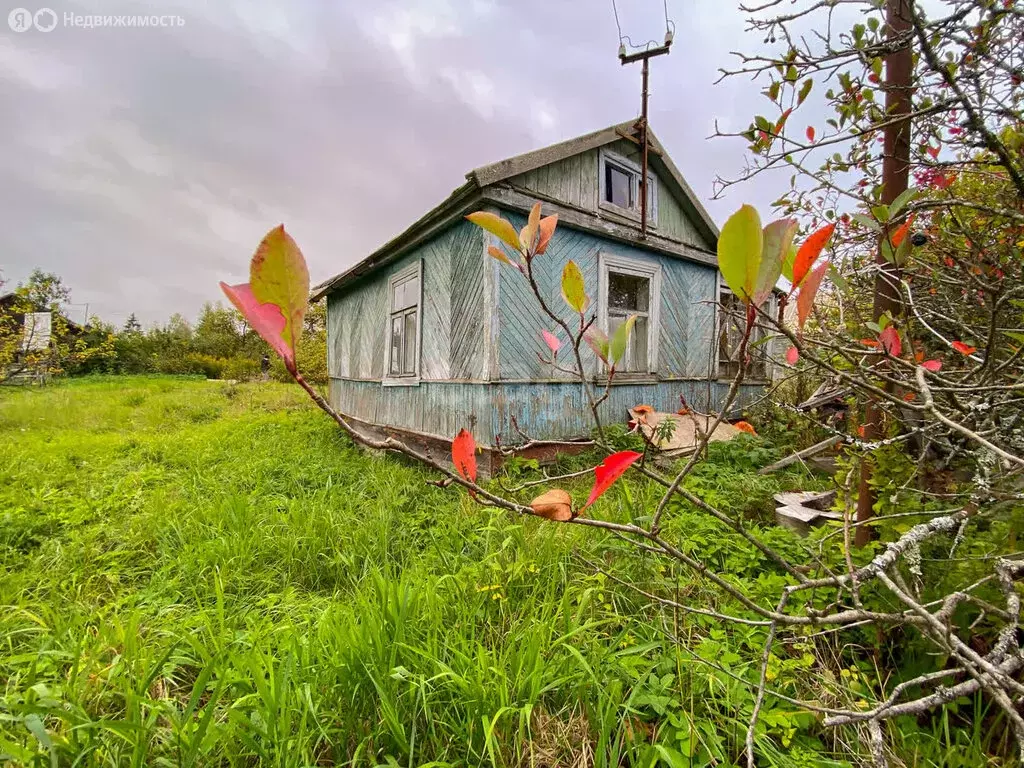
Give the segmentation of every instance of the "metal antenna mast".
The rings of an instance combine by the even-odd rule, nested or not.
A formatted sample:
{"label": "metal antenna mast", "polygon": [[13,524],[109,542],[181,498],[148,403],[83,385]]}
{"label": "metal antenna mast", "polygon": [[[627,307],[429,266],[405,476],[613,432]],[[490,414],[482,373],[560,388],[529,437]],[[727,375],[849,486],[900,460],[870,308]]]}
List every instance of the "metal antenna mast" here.
{"label": "metal antenna mast", "polygon": [[611,0],[619,33],[620,43],[618,55],[622,66],[638,61],[642,61],[642,100],[640,117],[634,125],[634,133],[639,140],[641,151],[641,176],[640,187],[641,225],[641,237],[645,238],[647,233],[648,161],[648,102],[649,58],[669,53],[674,34],[674,25],[667,17],[667,0],[665,0],[666,30],[663,44],[658,45],[653,40],[647,43],[643,48],[632,53],[627,53],[625,41],[629,41],[631,46],[636,47],[621,33],[615,0]]}

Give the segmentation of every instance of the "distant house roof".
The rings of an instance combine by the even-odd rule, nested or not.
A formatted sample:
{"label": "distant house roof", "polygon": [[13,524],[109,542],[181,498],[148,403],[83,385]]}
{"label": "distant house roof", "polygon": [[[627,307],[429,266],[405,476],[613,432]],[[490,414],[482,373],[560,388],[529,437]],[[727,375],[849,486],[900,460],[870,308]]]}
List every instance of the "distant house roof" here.
{"label": "distant house roof", "polygon": [[[18,297],[17,292],[9,292],[5,294],[0,294],[0,308],[11,306]],[[60,313],[70,332],[82,332],[87,328],[67,318],[63,313]],[[33,304],[32,311],[37,312],[45,312],[50,311],[49,308]],[[16,316],[21,313],[15,313]]]}
{"label": "distant house roof", "polygon": [[[526,172],[623,139],[630,139],[634,121],[627,121],[581,136],[477,168],[466,174],[467,182],[457,188],[441,203],[354,266],[316,286],[312,291],[311,300],[316,301],[329,293],[379,269],[446,227],[456,218],[470,211],[482,201],[508,205],[508,199],[489,200],[485,190]],[[648,127],[649,159],[652,168],[679,201],[701,235],[711,243],[717,243],[719,229],[652,132]],[[652,235],[650,245],[657,251],[657,237]],[[708,259],[699,259],[706,263],[714,263]]]}

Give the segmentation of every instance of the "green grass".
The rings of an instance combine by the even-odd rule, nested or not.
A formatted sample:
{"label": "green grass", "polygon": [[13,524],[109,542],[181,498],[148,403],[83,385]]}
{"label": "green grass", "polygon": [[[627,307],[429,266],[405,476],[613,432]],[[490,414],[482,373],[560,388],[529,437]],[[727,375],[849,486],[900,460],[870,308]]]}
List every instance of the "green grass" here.
{"label": "green grass", "polygon": [[[0,754],[18,765],[463,766],[730,765],[739,758],[752,693],[728,674],[695,661],[692,650],[715,659],[730,674],[755,676],[761,629],[724,627],[658,610],[586,565],[597,560],[623,578],[712,606],[716,597],[671,568],[591,530],[519,518],[477,506],[462,492],[427,485],[430,474],[401,460],[358,451],[295,387],[164,378],[98,378],[0,394]],[[836,765],[812,715],[769,701],[759,742],[764,744],[763,765]],[[785,481],[756,478],[744,464],[764,444],[718,447],[691,482],[718,500],[740,499],[748,517]],[[779,584],[764,562],[693,511],[680,510],[672,517],[686,548],[729,573],[754,579],[770,594]],[[619,519],[642,516],[657,497],[657,488],[621,481],[594,510],[597,515]],[[806,653],[779,660],[780,675],[807,676]],[[776,546],[799,546],[785,531],[770,531]]]}

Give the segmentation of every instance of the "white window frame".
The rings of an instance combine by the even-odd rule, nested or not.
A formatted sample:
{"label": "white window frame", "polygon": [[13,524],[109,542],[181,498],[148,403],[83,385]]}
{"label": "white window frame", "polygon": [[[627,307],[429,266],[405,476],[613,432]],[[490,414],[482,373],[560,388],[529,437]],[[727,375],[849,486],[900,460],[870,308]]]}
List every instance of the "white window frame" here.
{"label": "white window frame", "polygon": [[[421,259],[389,276],[386,293],[384,366],[382,380],[383,386],[415,386],[420,383],[423,312],[423,265]],[[392,323],[393,315],[397,313],[392,310],[395,287],[413,277],[417,277],[419,290],[416,299],[416,326],[414,358],[414,374],[395,375],[391,373]],[[399,311],[404,314],[408,309]]]}
{"label": "white window frame", "polygon": [[658,342],[660,334],[660,314],[662,265],[647,261],[599,251],[598,260],[599,279],[597,324],[607,334],[609,329],[608,316],[608,301],[609,273],[624,274],[648,279],[650,292],[648,316],[648,334],[647,347],[648,353],[647,368],[645,372],[617,372],[617,376],[638,376],[653,375],[657,372],[658,362]]}
{"label": "white window frame", "polygon": [[[722,316],[721,298],[723,294],[734,295],[723,279],[720,272],[717,276],[714,307],[715,312],[713,353],[714,379],[721,381],[732,381],[734,376],[722,375],[720,357],[720,339]],[[755,376],[749,370],[747,378],[749,382],[772,381],[772,363],[768,352],[771,342],[767,342],[754,350],[754,354],[764,355],[763,365],[764,369],[764,376]],[[770,335],[768,328],[758,321],[751,336],[750,345]],[[768,315],[774,317],[777,311],[777,304],[774,291],[761,309]]]}
{"label": "white window frame", "polygon": [[[639,180],[641,176],[641,167],[637,163],[609,150],[602,149],[599,154],[599,208],[635,220],[639,223],[640,215]],[[636,205],[626,208],[606,201],[606,167],[609,163],[627,172],[630,177],[631,196]],[[658,219],[658,184],[656,175],[648,167],[649,194],[647,202],[648,214],[648,227],[656,228]]]}

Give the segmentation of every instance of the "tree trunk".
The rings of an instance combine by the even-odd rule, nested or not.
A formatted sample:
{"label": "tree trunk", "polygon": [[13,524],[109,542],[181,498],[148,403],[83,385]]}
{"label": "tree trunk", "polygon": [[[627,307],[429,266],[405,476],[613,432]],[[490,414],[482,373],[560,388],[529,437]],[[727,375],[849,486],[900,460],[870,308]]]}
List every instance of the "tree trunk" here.
{"label": "tree trunk", "polygon": [[[886,0],[886,40],[906,39],[906,43],[887,57],[885,64],[885,105],[887,118],[909,115],[911,108],[913,61],[909,0]],[[911,121],[909,116],[905,120],[894,121],[884,128],[883,169],[881,203],[888,205],[909,187]],[[902,313],[902,300],[899,284],[899,271],[896,265],[885,260],[880,247],[875,258],[879,269],[875,281],[872,317],[876,322],[886,313],[895,318]],[[873,468],[871,461],[865,457],[861,466],[856,519],[858,524],[854,543],[865,546],[871,540],[871,529],[864,523],[872,517],[875,496],[870,484]],[[866,442],[882,438],[882,409],[876,398],[869,398],[865,409],[863,437]],[[883,231],[883,238],[887,237],[887,226]]]}

